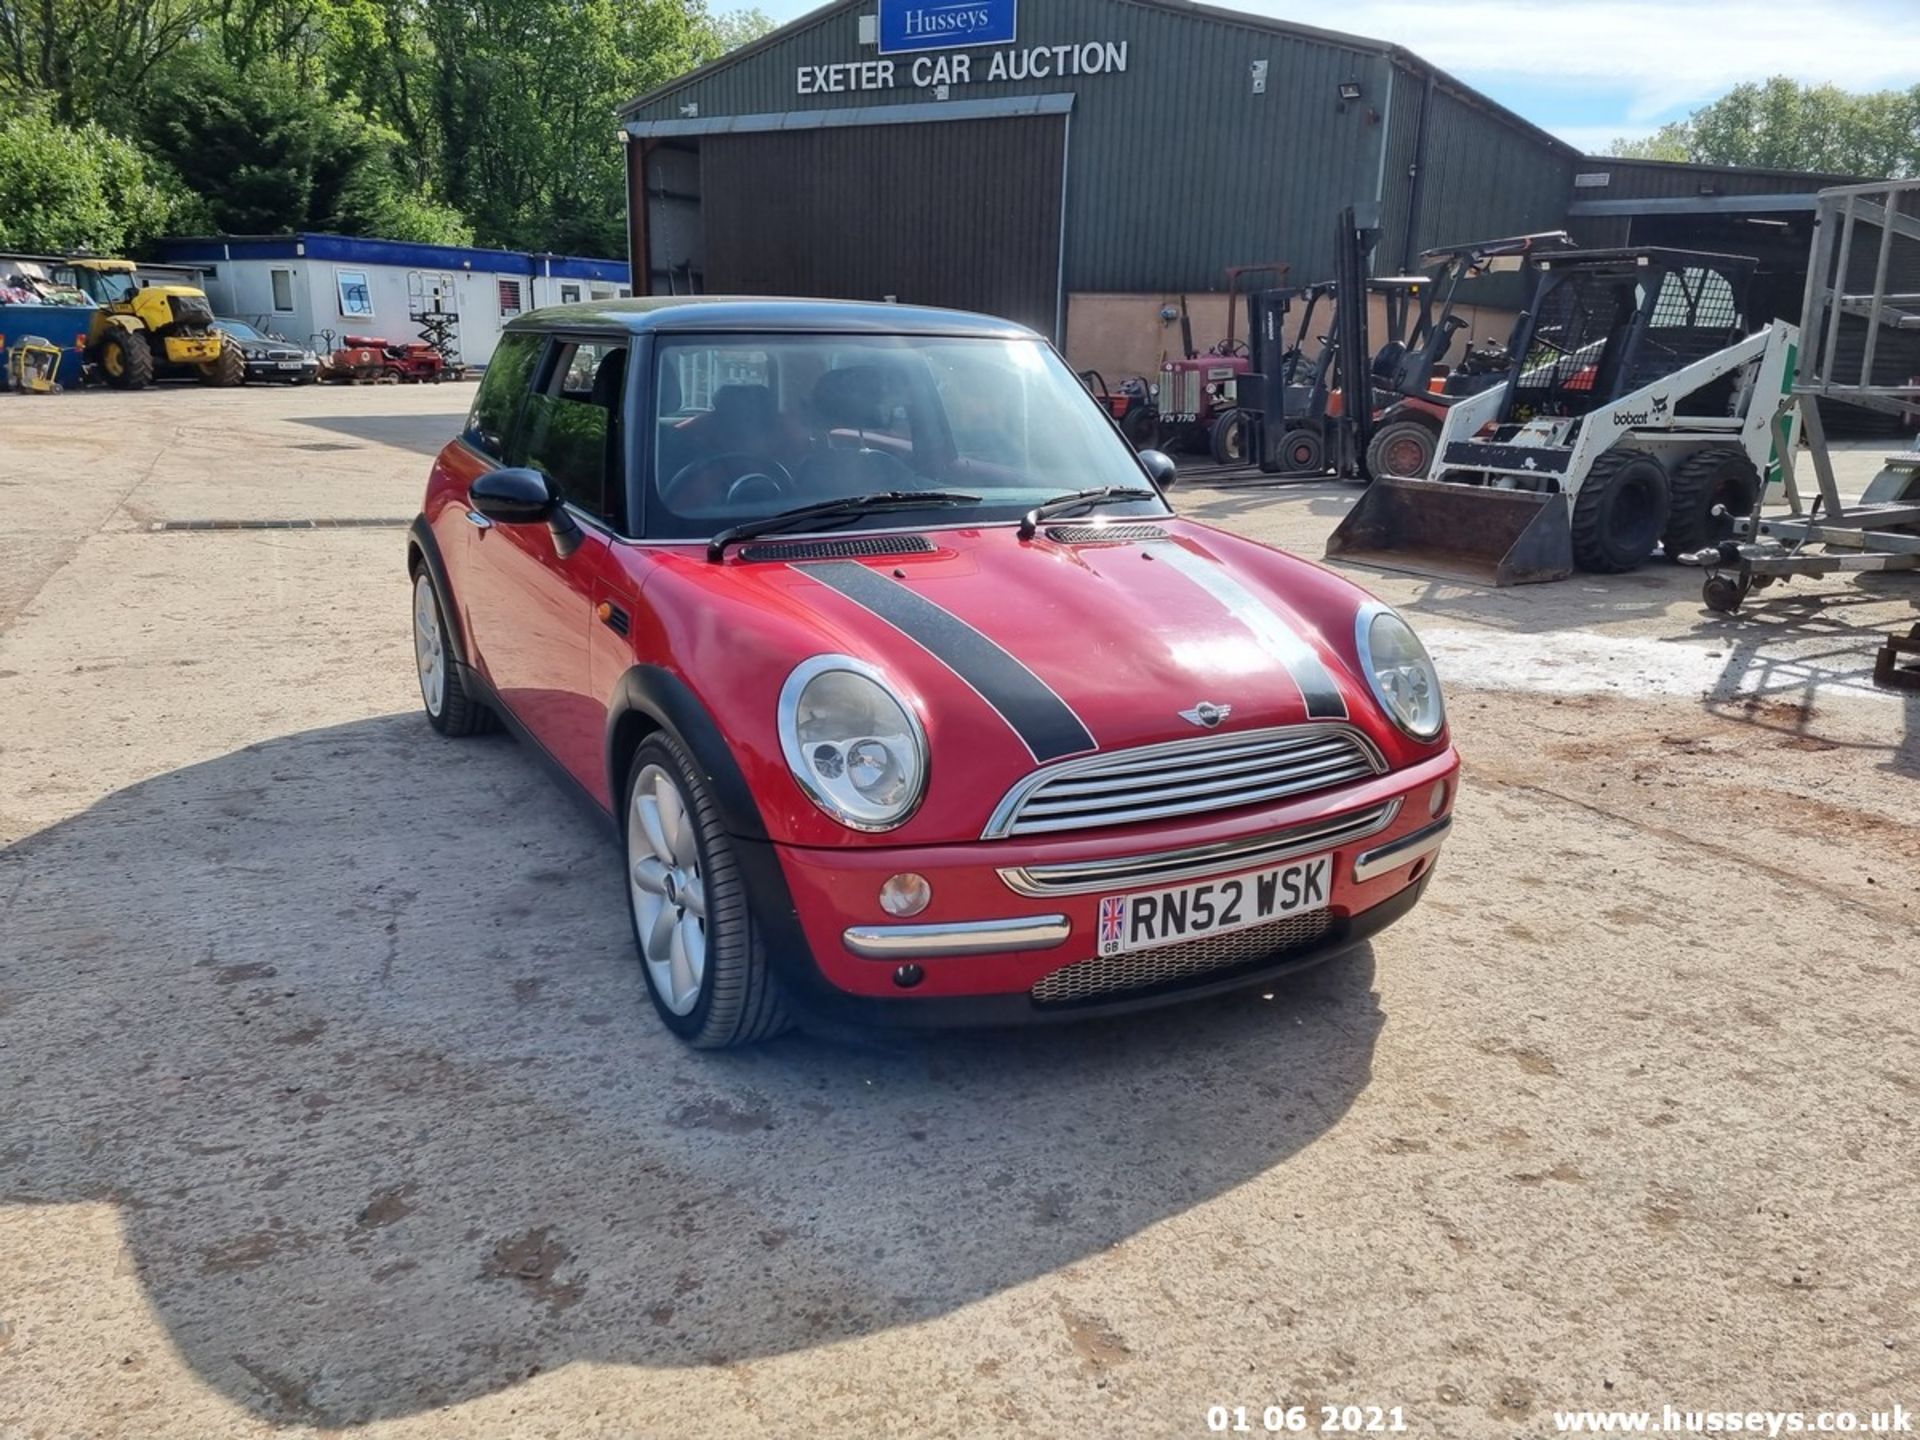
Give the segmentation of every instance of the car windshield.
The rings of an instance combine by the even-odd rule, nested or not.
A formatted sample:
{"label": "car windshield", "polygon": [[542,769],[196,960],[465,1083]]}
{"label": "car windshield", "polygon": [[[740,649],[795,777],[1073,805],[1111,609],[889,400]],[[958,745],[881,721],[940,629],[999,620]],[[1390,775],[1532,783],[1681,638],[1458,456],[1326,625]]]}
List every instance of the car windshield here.
{"label": "car windshield", "polygon": [[230,319],[222,319],[217,322],[218,327],[235,338],[243,340],[259,340],[263,338],[252,326],[244,322]]}
{"label": "car windshield", "polygon": [[[883,492],[958,491],[977,500],[933,502],[923,514],[897,504],[869,521],[875,527],[1016,520],[1035,506],[1066,492],[1106,487],[1148,489],[1147,478],[1129,447],[1057,353],[1038,340],[912,335],[732,335],[665,337],[657,348],[653,468],[646,533],[656,538],[694,538],[800,506]],[[1158,498],[1113,502],[1109,513],[1166,513]]]}

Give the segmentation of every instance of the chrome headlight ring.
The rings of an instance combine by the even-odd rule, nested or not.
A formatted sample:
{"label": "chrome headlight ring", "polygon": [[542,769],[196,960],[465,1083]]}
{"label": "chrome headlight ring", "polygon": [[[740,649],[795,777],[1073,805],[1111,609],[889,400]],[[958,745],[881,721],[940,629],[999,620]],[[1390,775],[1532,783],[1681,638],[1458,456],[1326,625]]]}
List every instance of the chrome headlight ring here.
{"label": "chrome headlight ring", "polygon": [[[1376,601],[1361,606],[1355,618],[1355,641],[1363,675],[1381,709],[1403,733],[1425,744],[1435,741],[1445,728],[1445,705],[1437,671],[1413,628],[1392,607]],[[1384,627],[1377,636],[1376,627]]]}
{"label": "chrome headlight ring", "polygon": [[816,806],[845,827],[866,832],[894,830],[913,816],[925,794],[929,769],[928,745],[920,718],[875,665],[846,655],[824,653],[799,663],[784,682],[778,705],[778,729],[784,757],[796,781]]}

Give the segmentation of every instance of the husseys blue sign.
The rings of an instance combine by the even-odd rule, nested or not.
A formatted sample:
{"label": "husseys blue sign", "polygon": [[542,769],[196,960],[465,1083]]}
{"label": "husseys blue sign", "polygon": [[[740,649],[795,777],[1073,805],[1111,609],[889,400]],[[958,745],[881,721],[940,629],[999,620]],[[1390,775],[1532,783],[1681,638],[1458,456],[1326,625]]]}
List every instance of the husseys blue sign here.
{"label": "husseys blue sign", "polygon": [[929,50],[1012,43],[1016,37],[1016,0],[879,0],[879,53],[896,54]]}

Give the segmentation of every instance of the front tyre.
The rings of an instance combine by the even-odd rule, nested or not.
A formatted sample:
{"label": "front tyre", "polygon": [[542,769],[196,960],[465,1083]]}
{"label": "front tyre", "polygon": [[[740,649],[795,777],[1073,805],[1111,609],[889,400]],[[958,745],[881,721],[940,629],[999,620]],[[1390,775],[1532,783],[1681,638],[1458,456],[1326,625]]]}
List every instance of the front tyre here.
{"label": "front tyre", "polygon": [[1614,448],[1595,458],[1575,497],[1571,519],[1573,557],[1579,568],[1590,573],[1624,573],[1636,569],[1648,558],[1667,527],[1670,504],[1668,480],[1664,468],[1650,454],[1629,448]]}
{"label": "front tyre", "polygon": [[1249,451],[1248,437],[1250,429],[1250,418],[1244,410],[1236,408],[1225,412],[1215,420],[1210,432],[1210,456],[1217,465],[1241,467],[1247,463]]}
{"label": "front tyre", "polygon": [[201,383],[215,387],[232,387],[244,384],[246,379],[245,357],[236,345],[224,344],[214,360],[201,363],[197,368]]}
{"label": "front tyre", "polygon": [[631,764],[624,809],[624,852],[633,931],[650,995],[662,1022],[694,1048],[715,1049],[744,1045],[778,1035],[789,1023],[729,838],[705,778],[684,748],[673,738],[657,731],[639,744]]}
{"label": "front tyre", "polygon": [[441,734],[453,737],[467,736],[490,728],[491,713],[469,695],[458,666],[454,663],[445,620],[429,574],[424,567],[415,574],[413,592],[413,625],[417,674],[423,705],[430,724]]}
{"label": "front tyre", "polygon": [[145,388],[152,383],[154,376],[154,357],[147,337],[142,333],[116,326],[107,333],[100,343],[98,365],[111,387],[118,389],[137,390]]}

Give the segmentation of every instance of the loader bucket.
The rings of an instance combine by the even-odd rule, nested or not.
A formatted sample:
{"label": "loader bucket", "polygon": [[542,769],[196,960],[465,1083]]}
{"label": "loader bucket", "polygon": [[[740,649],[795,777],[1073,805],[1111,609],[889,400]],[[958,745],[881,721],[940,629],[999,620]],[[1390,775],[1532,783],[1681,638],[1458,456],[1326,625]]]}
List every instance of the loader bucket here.
{"label": "loader bucket", "polygon": [[1562,579],[1572,574],[1573,564],[1567,502],[1561,495],[1410,478],[1376,478],[1330,537],[1325,552],[1329,559],[1502,586]]}

